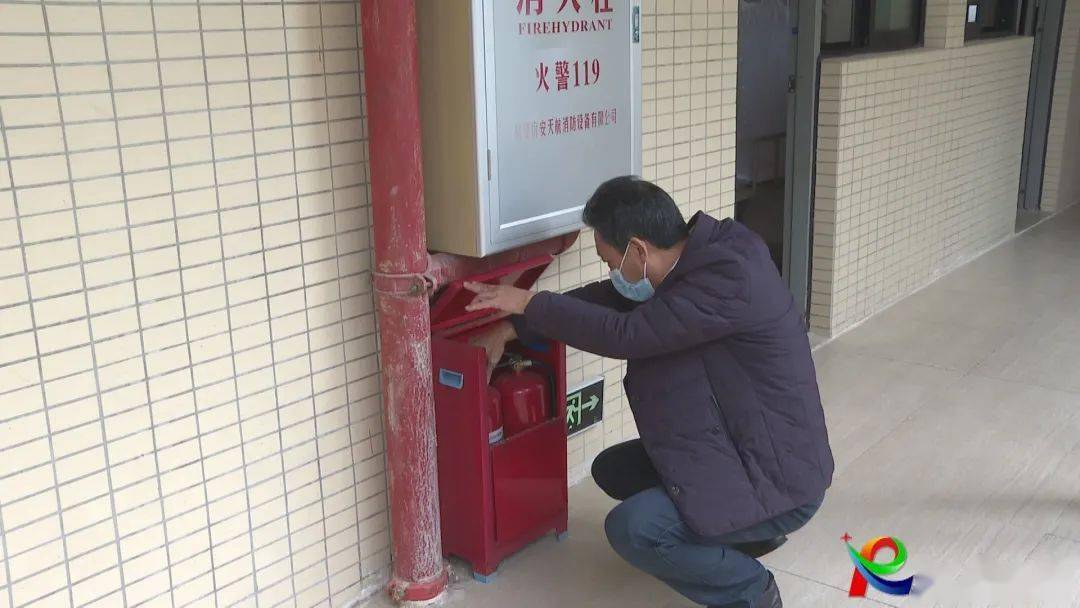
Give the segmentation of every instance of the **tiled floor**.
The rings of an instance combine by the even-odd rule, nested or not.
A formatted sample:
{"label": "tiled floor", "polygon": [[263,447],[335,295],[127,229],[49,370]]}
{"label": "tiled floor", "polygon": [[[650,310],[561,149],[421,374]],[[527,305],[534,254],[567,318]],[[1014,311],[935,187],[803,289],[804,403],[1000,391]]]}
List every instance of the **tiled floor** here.
{"label": "tiled floor", "polygon": [[[837,467],[833,485],[818,516],[764,561],[775,573],[787,607],[833,607],[850,605],[1063,607],[1080,606],[1080,206],[1025,233],[815,352]],[[600,529],[605,513],[613,504],[589,480],[571,489],[571,538],[562,544],[546,538],[504,563],[494,584],[476,585],[462,566],[447,602],[453,607],[506,608],[689,608],[694,605],[626,565],[608,547]],[[895,598],[869,591],[869,599],[849,599],[846,592],[852,569],[840,538],[846,531],[860,544],[871,536],[892,535],[903,540],[911,553],[903,574],[922,574],[933,582],[920,597]]]}

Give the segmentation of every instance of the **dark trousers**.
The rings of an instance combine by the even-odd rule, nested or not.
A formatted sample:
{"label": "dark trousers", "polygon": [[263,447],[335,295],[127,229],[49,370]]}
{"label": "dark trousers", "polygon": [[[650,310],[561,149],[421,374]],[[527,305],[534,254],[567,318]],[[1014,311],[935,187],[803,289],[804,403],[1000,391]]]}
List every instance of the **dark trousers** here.
{"label": "dark trousers", "polygon": [[593,478],[602,490],[620,503],[607,515],[604,529],[614,550],[632,565],[656,577],[692,601],[705,605],[751,608],[767,587],[770,575],[759,561],[730,547],[730,544],[761,541],[787,534],[803,526],[819,508],[821,499],[749,527],[716,538],[704,539],[695,534],[681,519],[674,505],[661,485],[660,480],[639,439],[606,448],[595,460],[592,469]]}

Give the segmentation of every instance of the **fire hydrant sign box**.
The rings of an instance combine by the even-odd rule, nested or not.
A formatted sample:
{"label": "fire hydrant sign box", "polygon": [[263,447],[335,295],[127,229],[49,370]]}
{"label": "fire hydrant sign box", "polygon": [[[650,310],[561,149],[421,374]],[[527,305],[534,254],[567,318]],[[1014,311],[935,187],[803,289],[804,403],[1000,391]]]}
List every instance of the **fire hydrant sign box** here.
{"label": "fire hydrant sign box", "polygon": [[419,0],[418,5],[424,174],[429,246],[436,250],[479,257],[579,229],[583,204],[602,180],[641,171],[640,0]]}

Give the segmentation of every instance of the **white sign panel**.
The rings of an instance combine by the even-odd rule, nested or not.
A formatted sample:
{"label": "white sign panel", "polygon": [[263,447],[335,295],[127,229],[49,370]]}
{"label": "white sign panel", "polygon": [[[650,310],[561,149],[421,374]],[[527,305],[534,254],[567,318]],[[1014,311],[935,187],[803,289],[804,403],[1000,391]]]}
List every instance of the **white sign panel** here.
{"label": "white sign panel", "polygon": [[487,137],[493,155],[487,221],[490,248],[495,249],[564,232],[579,225],[582,204],[602,181],[615,176],[640,172],[640,5],[632,0],[488,0],[486,8]]}

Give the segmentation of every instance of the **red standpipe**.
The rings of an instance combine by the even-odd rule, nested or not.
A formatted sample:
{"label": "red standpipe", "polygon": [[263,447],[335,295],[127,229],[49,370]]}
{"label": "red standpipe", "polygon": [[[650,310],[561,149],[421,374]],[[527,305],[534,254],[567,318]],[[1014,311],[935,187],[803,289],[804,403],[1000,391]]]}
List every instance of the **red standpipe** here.
{"label": "red standpipe", "polygon": [[419,72],[414,0],[364,0],[361,8],[364,64],[369,135],[375,266],[373,277],[381,343],[382,389],[392,541],[393,575],[388,590],[396,601],[425,601],[439,596],[446,588],[449,574],[442,557],[438,499],[437,460],[431,367],[430,323],[426,274],[428,267],[424,208],[419,101]]}

